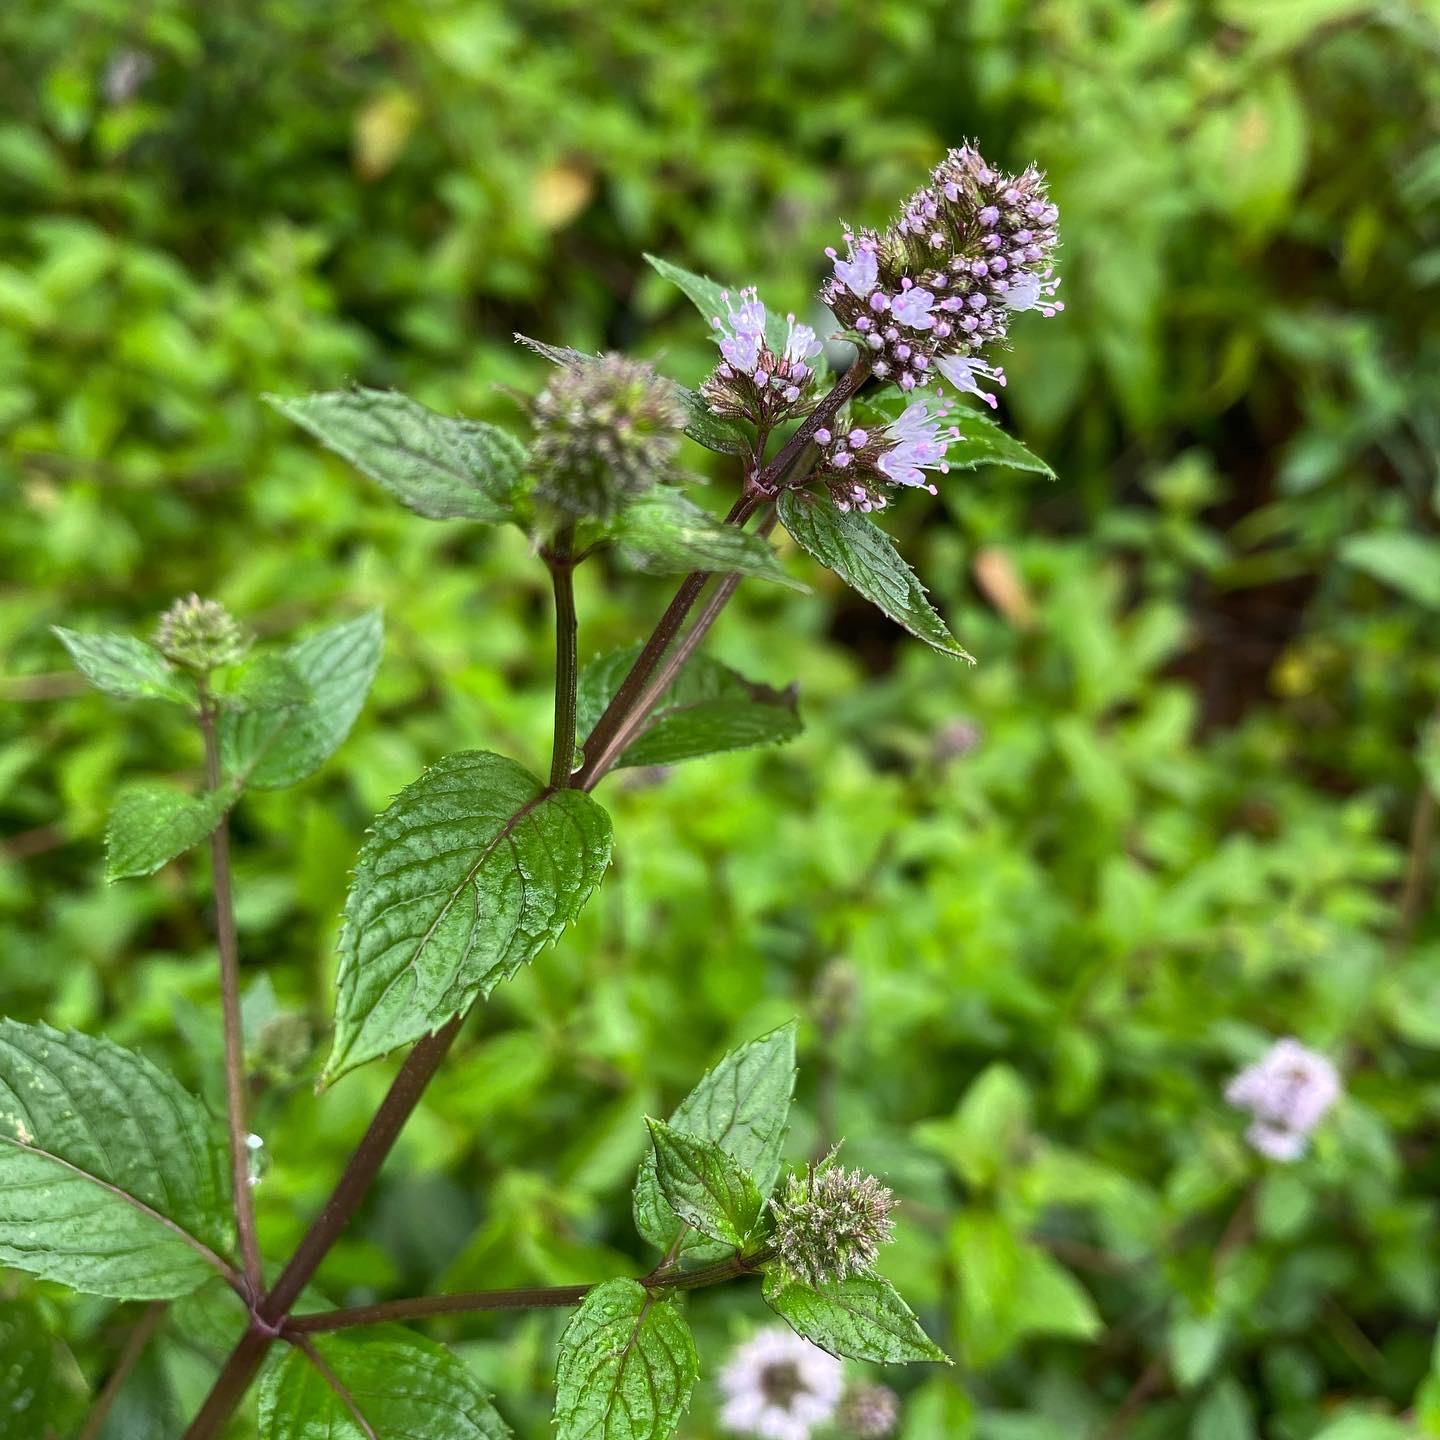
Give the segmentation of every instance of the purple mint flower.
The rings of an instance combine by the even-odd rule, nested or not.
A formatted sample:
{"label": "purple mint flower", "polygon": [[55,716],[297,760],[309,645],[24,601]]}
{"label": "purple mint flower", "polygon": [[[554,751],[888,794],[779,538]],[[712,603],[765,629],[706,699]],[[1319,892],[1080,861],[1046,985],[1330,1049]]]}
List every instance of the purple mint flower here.
{"label": "purple mint flower", "polygon": [[719,346],[726,363],[742,374],[753,375],[759,363],[767,313],[755,287],[750,287],[739,292],[740,306],[738,310],[732,305],[729,292],[722,292],[721,297],[727,307],[726,317],[712,317],[711,325],[719,334]]}
{"label": "purple mint flower", "polygon": [[1004,293],[1004,303],[1010,310],[1019,312],[1038,309],[1043,316],[1050,318],[1064,309],[1064,302],[1053,299],[1060,283],[1059,278],[1052,278],[1051,271],[1048,266],[1044,273],[1026,272],[1020,274]]}
{"label": "purple mint flower", "polygon": [[847,232],[845,237],[850,255],[848,260],[839,259],[833,247],[827,248],[826,255],[832,260],[835,279],[857,299],[863,300],[874,291],[878,282],[878,263],[874,241],[864,240],[857,243],[852,235]]}
{"label": "purple mint flower", "polygon": [[1299,1159],[1308,1148],[1309,1136],[1341,1095],[1341,1081],[1334,1063],[1289,1036],[1276,1041],[1259,1061],[1244,1069],[1231,1080],[1224,1093],[1228,1104],[1251,1113],[1252,1119],[1245,1138],[1257,1152],[1283,1163]]}
{"label": "purple mint flower", "polygon": [[935,322],[930,312],[935,302],[935,295],[927,289],[915,287],[902,291],[894,300],[891,307],[892,317],[900,324],[914,330],[923,331],[931,329]]}
{"label": "purple mint flower", "polygon": [[810,362],[822,352],[823,345],[813,328],[803,323],[797,324],[792,313],[786,317],[788,328],[783,357],[789,363],[791,379],[801,380],[810,373]]}
{"label": "purple mint flower", "polygon": [[944,425],[950,410],[949,403],[938,399],[934,401],[924,398],[911,402],[897,419],[888,425],[882,433],[893,443],[877,458],[876,467],[892,484],[925,487],[933,494],[937,492],[924,473],[928,468],[948,473],[944,457],[949,443],[960,437],[957,427]]}
{"label": "purple mint flower", "polygon": [[981,388],[978,382],[982,378],[990,379],[1002,387],[1007,383],[1003,369],[989,364],[976,357],[953,355],[940,357],[935,363],[942,376],[950,382],[959,393],[969,393],[977,396],[993,409],[997,407],[998,402],[994,394]]}

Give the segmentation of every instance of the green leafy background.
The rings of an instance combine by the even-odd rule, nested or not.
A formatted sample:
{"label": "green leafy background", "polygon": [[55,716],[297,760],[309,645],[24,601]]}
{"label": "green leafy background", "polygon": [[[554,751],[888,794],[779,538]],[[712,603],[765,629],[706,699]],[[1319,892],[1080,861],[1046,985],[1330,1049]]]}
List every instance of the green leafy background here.
{"label": "green leafy background", "polygon": [[[911,0],[665,5],[642,0],[339,0],[334,4],[20,0],[0,8],[0,992],[13,1016],[106,1033],[220,1102],[216,984],[203,861],[107,887],[101,837],[120,783],[155,776],[196,788],[199,741],[158,704],[89,694],[46,627],[144,630],[177,593],[214,593],[277,639],[384,606],[386,647],[371,700],[337,757],[296,790],[246,795],[234,822],[248,1033],[268,1169],[257,1192],[262,1229],[281,1258],[315,1210],[387,1082],[387,1061],[312,1093],[328,1036],[339,911],[364,825],[428,763],[457,748],[496,749],[543,773],[550,711],[548,581],[517,534],[418,521],[259,401],[342,385],[397,386],[445,412],[508,425],[546,365],[508,337],[657,354],[691,386],[714,351],[690,307],[641,257],[648,250],[805,312],[840,217],[878,223],[945,145],[974,135],[997,164],[1045,164],[1063,214],[1065,316],[1017,325],[1002,418],[1061,478],[983,468],[911,497],[886,522],[978,667],[928,651],[792,551],[811,596],[750,582],[714,635],[715,656],[779,690],[798,678],[807,730],[785,746],[610,777],[617,864],[573,930],[491,999],[420,1110],[376,1193],[319,1278],[339,1303],[430,1289],[588,1280],[649,1267],[628,1215],[648,1115],[666,1115],[721,1049],[801,1016],[795,1157],[843,1133],[846,1161],[882,1171],[905,1200],[887,1271],[957,1367],[882,1372],[904,1395],[906,1440],[1075,1440],[1122,1417],[1133,1440],[1377,1440],[1440,1432],[1440,1383],[1427,1380],[1440,1281],[1435,1108],[1440,1101],[1440,929],[1429,910],[1396,942],[1422,730],[1438,698],[1440,272],[1437,15],[1433,0]],[[5,1274],[1,1326],[58,1434],[111,1364],[139,1311]],[[1219,1095],[1232,1070],[1290,1031],[1341,1061],[1348,1095],[1301,1165],[1262,1171]],[[436,1322],[522,1437],[547,1436],[559,1314]],[[208,1382],[225,1321],[169,1323],[106,1433],[172,1436]],[[584,656],[633,643],[667,583],[592,564],[579,573]],[[702,1373],[683,1436],[711,1437],[719,1358],[764,1312],[753,1290],[693,1297]],[[722,458],[692,450],[710,509],[731,497]]]}

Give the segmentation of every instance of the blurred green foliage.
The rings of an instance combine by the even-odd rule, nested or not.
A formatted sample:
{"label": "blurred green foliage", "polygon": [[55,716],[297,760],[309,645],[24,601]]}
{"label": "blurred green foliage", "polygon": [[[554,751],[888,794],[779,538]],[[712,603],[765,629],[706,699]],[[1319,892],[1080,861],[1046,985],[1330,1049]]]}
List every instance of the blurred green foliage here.
{"label": "blurred green foliage", "polygon": [[[179,592],[211,592],[270,634],[384,605],[388,645],[371,705],[334,763],[297,791],[247,797],[236,822],[239,898],[258,1127],[273,1161],[258,1192],[262,1228],[281,1259],[321,1200],[387,1081],[380,1064],[314,1096],[338,912],[363,825],[428,760],[477,743],[541,766],[549,743],[548,583],[515,536],[416,521],[262,406],[260,392],[396,383],[437,408],[510,420],[542,367],[508,337],[639,349],[694,383],[712,353],[702,326],[639,257],[649,249],[803,309],[842,217],[879,222],[946,145],[974,135],[997,164],[1047,167],[1065,235],[1065,316],[1016,327],[1008,420],[1061,480],[983,470],[899,509],[896,531],[980,664],[973,672],[904,641],[826,580],[809,600],[747,586],[714,652],[775,685],[800,679],[808,731],[785,749],[612,778],[618,862],[578,927],[484,1009],[414,1121],[363,1218],[321,1271],[322,1290],[350,1302],[432,1288],[589,1280],[642,1266],[627,1209],[646,1114],[665,1114],[706,1058],[797,1013],[805,1017],[797,1156],[837,1134],[906,1199],[890,1272],[962,1363],[944,1376],[905,1375],[905,1439],[1366,1440],[1440,1432],[1440,1380],[1427,1379],[1440,1282],[1436,1115],[1440,1100],[1440,927],[1405,884],[1412,811],[1426,811],[1416,743],[1439,695],[1437,465],[1440,435],[1440,12],[1433,0],[811,0],[782,4],[454,0],[11,0],[0,12],[0,994],[9,1013],[107,1032],[220,1099],[220,1046],[202,864],[106,888],[97,837],[122,776],[198,771],[199,742],[168,714],[83,693],[46,626],[142,628]],[[1245,1149],[1222,1083],[1272,1035],[1292,1031],[1342,1062],[1349,1094],[1304,1163],[1265,1170]],[[134,1311],[6,1277],[0,1329],[63,1429],[113,1361]],[[232,1317],[192,1303],[138,1372],[106,1436],[171,1435],[206,1387]],[[522,1437],[547,1435],[555,1316],[446,1324]],[[662,583],[589,567],[579,575],[586,652],[632,642],[666,595]],[[724,1290],[692,1304],[708,1364],[752,1322],[755,1298]],[[715,1433],[706,1386],[685,1434]],[[699,450],[718,506],[731,480]]]}

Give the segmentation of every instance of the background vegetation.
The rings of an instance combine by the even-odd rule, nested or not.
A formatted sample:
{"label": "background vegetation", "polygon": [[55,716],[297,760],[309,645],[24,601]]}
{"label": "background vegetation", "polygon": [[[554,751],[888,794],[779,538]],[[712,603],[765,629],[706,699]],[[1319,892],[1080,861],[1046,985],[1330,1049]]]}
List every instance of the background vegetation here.
{"label": "background vegetation", "polygon": [[[644,1126],[694,1084],[698,1061],[797,1013],[805,1018],[797,1157],[834,1134],[905,1197],[891,1273],[961,1364],[946,1374],[903,1373],[906,1440],[1376,1439],[1440,1433],[1440,1380],[1427,1379],[1440,1297],[1440,928],[1428,906],[1422,732],[1439,696],[1440,12],[1432,0],[807,0],[803,3],[519,0],[11,0],[0,16],[0,1001],[13,1016],[107,1031],[219,1098],[219,1030],[203,864],[106,888],[98,836],[120,777],[199,768],[198,742],[163,712],[83,693],[46,627],[142,627],[179,592],[213,593],[267,634],[384,605],[388,646],[371,705],[335,761],[299,790],[247,798],[235,823],[250,1046],[261,1074],[255,1122],[274,1161],[258,1190],[262,1233],[293,1244],[386,1084],[384,1063],[313,1095],[346,875],[366,821],[427,762],[461,745],[496,745],[544,767],[550,704],[548,581],[513,534],[418,523],[257,402],[260,392],[395,383],[440,409],[507,418],[542,370],[509,334],[658,355],[692,383],[714,353],[688,305],[642,265],[646,249],[805,308],[841,218],[879,222],[947,145],[972,135],[1000,165],[1043,164],[1062,212],[1066,315],[1017,327],[1006,419],[1061,478],[981,471],[903,505],[891,522],[980,665],[970,671],[909,642],[826,579],[808,600],[756,585],[717,629],[715,652],[774,684],[800,677],[808,732],[788,748],[611,780],[619,861],[578,927],[472,1021],[359,1224],[321,1271],[324,1292],[349,1303],[430,1288],[589,1280],[642,1266],[627,1207]],[[44,1386],[62,1434],[136,1314],[12,1275],[0,1278],[0,1383]],[[1262,1167],[1220,1097],[1226,1077],[1284,1032],[1340,1061],[1349,1094],[1302,1164]],[[555,1315],[441,1323],[524,1438],[547,1435]],[[151,1351],[106,1435],[171,1437],[208,1383],[226,1312],[192,1304]],[[630,641],[662,603],[664,582],[582,570],[585,653]],[[721,1291],[693,1304],[712,1356],[758,1312]],[[713,1393],[703,1384],[686,1435],[713,1435]]]}

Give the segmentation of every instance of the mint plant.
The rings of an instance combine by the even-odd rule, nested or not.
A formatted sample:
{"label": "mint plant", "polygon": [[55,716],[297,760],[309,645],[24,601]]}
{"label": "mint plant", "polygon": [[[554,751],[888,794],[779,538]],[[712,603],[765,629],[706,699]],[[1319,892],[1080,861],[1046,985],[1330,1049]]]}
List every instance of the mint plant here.
{"label": "mint plant", "polygon": [[[1044,465],[981,415],[958,411],[945,386],[992,401],[978,380],[1005,381],[991,357],[1018,311],[1054,312],[1055,210],[1036,171],[1005,177],[968,146],[950,153],[885,233],[848,234],[821,292],[854,349],[832,375],[813,327],[774,314],[752,289],[733,292],[661,260],[650,262],[689,296],[716,333],[721,360],[697,392],[634,360],[523,341],[556,367],[530,408],[527,440],[492,424],[442,416],[397,393],[359,389],[270,402],[422,517],[521,527],[552,578],[556,621],[554,733],[548,778],[490,750],[463,750],[433,763],[376,818],[358,855],[343,918],[331,1049],[318,1083],[331,1086],[365,1063],[405,1048],[400,1071],[312,1226],[282,1265],[256,1229],[228,824],[247,792],[293,785],[315,771],[346,738],[382,659],[380,616],[361,614],[280,648],[253,650],[243,626],[220,605],[191,596],[165,613],[152,637],[58,632],[90,683],[118,699],[179,705],[194,717],[206,758],[200,793],[144,780],[116,797],[107,838],[110,879],[144,877],[200,844],[211,851],[228,1111],[224,1125],[152,1063],[104,1039],[4,1021],[0,1037],[0,1261],[89,1293],[132,1301],[179,1301],[220,1277],[244,1313],[243,1332],[186,1434],[192,1440],[219,1435],[256,1380],[261,1436],[500,1437],[509,1433],[498,1410],[458,1359],[405,1323],[464,1311],[573,1306],[556,1361],[555,1423],[560,1440],[662,1440],[678,1428],[701,1366],[684,1312],[684,1292],[744,1279],[799,1336],[833,1355],[879,1364],[945,1360],[876,1263],[893,1233],[894,1196],[878,1178],[841,1166],[835,1152],[787,1174],[784,1149],[797,1061],[791,1023],[725,1055],[668,1118],[648,1120],[650,1148],[634,1185],[634,1224],[658,1257],[643,1276],[596,1276],[592,1284],[415,1297],[348,1309],[327,1308],[310,1288],[472,1008],[560,936],[601,884],[615,844],[610,818],[593,793],[612,771],[789,739],[801,726],[794,694],[755,684],[697,650],[743,578],[795,585],[768,538],[776,525],[898,624],[946,655],[968,658],[872,514],[954,465]],[[603,550],[643,572],[685,576],[647,640],[581,668],[573,572]],[[739,462],[737,495],[723,522],[685,494],[681,436]],[[96,1436],[125,1376],[120,1366],[82,1433]],[[152,1308],[126,1353],[132,1362],[160,1321]]]}

